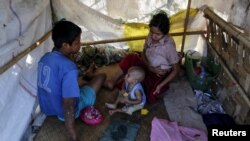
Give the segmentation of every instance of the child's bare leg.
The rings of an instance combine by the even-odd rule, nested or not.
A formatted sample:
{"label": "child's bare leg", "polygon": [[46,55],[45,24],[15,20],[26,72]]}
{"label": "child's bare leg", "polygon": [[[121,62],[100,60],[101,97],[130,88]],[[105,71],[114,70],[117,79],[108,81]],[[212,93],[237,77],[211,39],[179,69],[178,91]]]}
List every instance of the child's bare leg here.
{"label": "child's bare leg", "polygon": [[120,109],[112,109],[114,110],[109,110],[109,114],[112,115],[117,112],[125,113]]}
{"label": "child's bare leg", "polygon": [[105,106],[111,109],[116,109],[117,105],[120,101],[121,97],[119,93],[118,96],[113,104],[109,103],[105,103]]}
{"label": "child's bare leg", "polygon": [[100,73],[102,74],[98,74],[96,75],[90,80],[89,85],[93,88],[96,93],[98,92],[104,83],[106,79],[106,74]]}
{"label": "child's bare leg", "polygon": [[105,106],[110,109],[116,109],[117,106],[115,104],[109,103],[105,103]]}
{"label": "child's bare leg", "polygon": [[124,74],[120,67],[117,68],[119,69],[117,69],[115,77],[112,79],[106,80],[104,83],[104,85],[106,88],[113,89],[115,85],[118,81],[119,80],[121,79]]}

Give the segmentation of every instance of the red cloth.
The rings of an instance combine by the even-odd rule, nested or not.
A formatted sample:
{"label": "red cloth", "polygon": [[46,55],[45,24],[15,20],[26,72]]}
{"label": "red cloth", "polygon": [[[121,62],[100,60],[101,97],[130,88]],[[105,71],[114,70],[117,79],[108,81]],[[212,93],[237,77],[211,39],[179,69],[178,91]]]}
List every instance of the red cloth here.
{"label": "red cloth", "polygon": [[[139,66],[143,68],[144,68],[145,72],[146,72],[146,76],[143,82],[142,83],[144,87],[144,89],[146,93],[148,102],[151,104],[155,103],[159,98],[160,95],[169,88],[168,84],[164,86],[161,90],[159,94],[153,95],[153,93],[155,90],[157,86],[161,81],[165,79],[168,74],[164,76],[159,77],[154,73],[148,70],[143,60],[138,54],[134,53],[130,53],[119,63],[119,67],[120,67],[124,74],[126,74],[129,68],[133,66]],[[121,88],[122,84],[123,84],[124,80],[121,80],[116,86],[119,88]]]}

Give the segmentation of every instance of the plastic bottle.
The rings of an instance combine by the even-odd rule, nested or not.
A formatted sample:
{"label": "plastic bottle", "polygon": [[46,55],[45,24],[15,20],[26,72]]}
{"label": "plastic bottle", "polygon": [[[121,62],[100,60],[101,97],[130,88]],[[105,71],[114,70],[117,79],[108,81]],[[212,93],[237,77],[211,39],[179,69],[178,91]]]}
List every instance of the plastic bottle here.
{"label": "plastic bottle", "polygon": [[206,73],[204,67],[201,67],[201,72],[199,76],[200,78],[198,84],[199,82],[200,87],[204,87],[202,86],[204,85],[206,80],[205,81],[206,75]]}
{"label": "plastic bottle", "polygon": [[202,79],[206,77],[206,72],[204,67],[201,67],[200,79],[201,77]]}

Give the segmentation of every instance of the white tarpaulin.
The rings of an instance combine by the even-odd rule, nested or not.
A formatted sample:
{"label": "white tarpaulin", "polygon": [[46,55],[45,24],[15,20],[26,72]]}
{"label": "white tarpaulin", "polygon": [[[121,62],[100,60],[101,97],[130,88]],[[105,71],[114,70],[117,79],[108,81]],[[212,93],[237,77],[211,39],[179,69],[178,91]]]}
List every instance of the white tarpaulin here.
{"label": "white tarpaulin", "polygon": [[[0,76],[0,89],[1,93],[0,104],[0,141],[19,141],[23,135],[32,119],[36,115],[32,112],[36,104],[36,72],[38,59],[46,52],[48,51],[51,46],[51,41],[46,41],[40,45],[40,47],[31,52],[2,74]],[[18,54],[35,42],[47,32],[51,29],[52,22],[50,6],[49,0],[43,0],[35,1],[31,0],[21,1],[6,0],[0,2],[0,23],[1,27],[0,32],[0,50],[1,48],[0,57],[0,62],[1,66],[10,60],[14,56]]]}

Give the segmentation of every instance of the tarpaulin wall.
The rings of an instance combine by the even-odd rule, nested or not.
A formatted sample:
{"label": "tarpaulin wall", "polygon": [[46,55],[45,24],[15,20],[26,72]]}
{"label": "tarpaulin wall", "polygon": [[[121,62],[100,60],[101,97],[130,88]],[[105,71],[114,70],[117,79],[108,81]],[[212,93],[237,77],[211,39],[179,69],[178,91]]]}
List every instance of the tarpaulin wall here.
{"label": "tarpaulin wall", "polygon": [[[35,50],[31,52],[2,74],[0,76],[0,125],[0,141],[20,141],[29,124],[36,114],[34,112],[34,108],[37,104],[36,99],[37,92],[36,91],[36,72],[38,59],[51,48],[51,41],[49,39],[43,43]],[[30,0],[22,1],[6,0],[0,2],[0,50],[0,66],[2,66],[12,59],[15,56],[27,48],[51,29],[52,22],[50,4],[50,0],[42,0],[36,1]]]}

